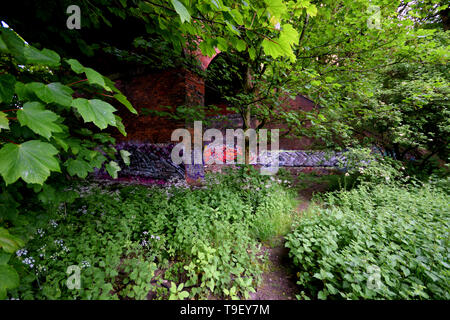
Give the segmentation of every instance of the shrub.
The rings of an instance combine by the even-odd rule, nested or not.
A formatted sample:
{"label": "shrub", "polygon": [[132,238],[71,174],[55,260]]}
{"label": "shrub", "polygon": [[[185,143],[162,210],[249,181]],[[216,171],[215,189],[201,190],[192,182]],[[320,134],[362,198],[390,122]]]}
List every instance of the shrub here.
{"label": "shrub", "polygon": [[293,232],[287,236],[287,246],[298,270],[298,284],[304,288],[298,298],[343,299],[450,299],[449,246],[449,217],[448,180],[446,189],[439,183],[402,187],[393,184],[361,185],[353,190],[330,193],[325,196],[325,207],[318,207],[316,214],[299,220]]}

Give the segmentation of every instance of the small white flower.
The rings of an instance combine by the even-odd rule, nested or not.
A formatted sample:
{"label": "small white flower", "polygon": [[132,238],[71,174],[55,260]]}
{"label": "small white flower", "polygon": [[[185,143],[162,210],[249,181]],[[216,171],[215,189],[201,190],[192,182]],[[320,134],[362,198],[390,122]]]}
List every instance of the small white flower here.
{"label": "small white flower", "polygon": [[345,176],[349,176],[350,175],[347,171],[347,173],[345,173]]}
{"label": "small white flower", "polygon": [[21,262],[27,265],[31,268],[35,267],[34,266],[35,261],[33,257],[30,257],[26,258]]}
{"label": "small white flower", "polygon": [[25,249],[21,249],[17,251],[16,250],[16,255],[19,257],[23,255],[25,255],[25,257],[28,253],[29,252]]}

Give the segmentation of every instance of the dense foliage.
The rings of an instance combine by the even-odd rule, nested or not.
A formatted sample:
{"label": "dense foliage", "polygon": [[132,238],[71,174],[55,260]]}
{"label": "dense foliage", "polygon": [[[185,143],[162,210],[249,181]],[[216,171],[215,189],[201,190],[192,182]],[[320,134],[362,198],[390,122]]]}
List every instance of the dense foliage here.
{"label": "dense foliage", "polygon": [[[53,201],[68,201],[72,199],[73,194],[55,193],[58,181],[63,181],[72,176],[84,178],[95,169],[104,167],[114,177],[120,169],[115,161],[116,151],[111,145],[114,141],[110,134],[98,131],[109,126],[118,128],[122,134],[126,134],[120,118],[113,113],[117,110],[108,102],[98,97],[105,97],[123,103],[131,112],[136,112],[126,98],[114,86],[113,82],[91,68],[82,66],[76,59],[62,59],[56,52],[46,49],[39,50],[26,42],[11,29],[1,26],[0,31],[0,125],[0,170],[1,180],[0,243],[1,252],[14,253],[29,239],[37,220],[45,220],[47,216],[38,216],[39,207],[25,209],[20,207],[25,201],[37,197],[41,200],[41,207]],[[16,271],[3,260],[0,270],[0,276],[3,280],[0,285],[0,298],[5,297],[7,289],[18,285],[19,281]],[[70,86],[81,82],[89,83],[88,89],[74,91]],[[76,74],[84,74],[87,78],[80,81]],[[53,172],[51,183],[45,183]],[[93,93],[103,90],[111,94]],[[88,122],[95,124],[88,128]]]}
{"label": "dense foliage", "polygon": [[[111,79],[125,79],[138,73],[170,68],[184,68],[202,75],[216,95],[242,116],[243,127],[259,129],[276,120],[288,125],[284,135],[313,137],[323,147],[347,150],[342,177],[334,178],[338,188],[356,189],[329,195],[326,208],[316,209],[322,214],[300,220],[288,243],[299,268],[303,297],[386,298],[448,298],[448,190],[445,183],[412,186],[406,171],[425,177],[438,165],[445,176],[449,152],[448,68],[449,30],[449,4],[438,0],[323,0],[250,0],[242,1],[220,0],[80,0],[81,29],[66,29],[67,9],[72,0],[50,1],[16,0],[1,8],[0,22],[0,297],[41,298],[143,298],[153,289],[157,298],[206,297],[210,294],[232,298],[246,297],[256,284],[261,271],[257,243],[288,231],[291,217],[291,194],[268,178],[249,173],[247,169],[218,178],[221,185],[209,182],[210,190],[164,189],[135,187],[93,188],[81,197],[72,188],[74,179],[84,180],[91,171],[102,168],[115,179],[122,164],[128,165],[131,156],[126,150],[116,151],[111,132],[127,133],[116,111],[120,108],[137,113]],[[187,105],[157,114],[188,122],[205,117],[216,109]],[[65,286],[67,266],[81,264],[84,287],[76,292]],[[368,272],[365,258],[381,271],[382,286],[376,289],[361,289]],[[306,95],[318,105],[311,111],[286,109],[286,101],[300,94]],[[200,71],[196,53],[214,57],[210,70]],[[402,161],[383,160],[381,153]],[[178,284],[170,286],[164,283],[163,279]],[[394,180],[408,185],[389,184]]]}
{"label": "dense foliage", "polygon": [[310,215],[299,220],[293,232],[287,236],[287,245],[298,271],[298,283],[302,289],[299,298],[322,299],[450,299],[449,256],[449,238],[450,216],[448,179],[432,183],[415,183],[405,186],[394,184],[366,184],[349,191],[339,191],[324,195],[322,205],[311,210]]}
{"label": "dense foliage", "polygon": [[[46,223],[41,222],[31,240],[10,261],[20,272],[22,280],[19,287],[9,292],[10,297],[24,299],[145,299],[151,290],[155,294],[154,299],[171,298],[206,298],[210,295],[227,298],[243,298],[253,291],[260,278],[264,258],[259,249],[261,239],[265,240],[286,232],[292,220],[292,211],[294,207],[293,194],[285,188],[285,183],[261,176],[254,170],[241,169],[236,172],[221,176],[209,176],[207,186],[193,191],[182,184],[168,188],[132,186],[103,186],[82,183],[70,188],[80,193],[80,198],[70,204],[63,202],[56,208],[51,220]],[[71,264],[81,268],[81,290],[70,290],[66,285],[67,269]]]}

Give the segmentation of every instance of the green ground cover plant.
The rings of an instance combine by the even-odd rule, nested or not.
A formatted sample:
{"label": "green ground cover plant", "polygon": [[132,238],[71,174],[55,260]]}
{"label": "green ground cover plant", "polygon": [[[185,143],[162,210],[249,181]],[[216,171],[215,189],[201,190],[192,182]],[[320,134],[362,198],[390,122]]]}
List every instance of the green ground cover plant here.
{"label": "green ground cover plant", "polygon": [[[259,282],[265,257],[259,252],[260,240],[279,235],[288,228],[282,222],[290,225],[292,213],[295,207],[294,194],[281,183],[268,177],[260,176],[258,172],[244,167],[224,175],[210,175],[204,188],[192,189],[180,186],[167,188],[130,185],[100,185],[84,182],[70,187],[68,191],[76,192],[81,196],[71,203],[61,202],[47,224],[38,228],[30,241],[14,255],[2,256],[19,271],[21,279],[20,286],[7,292],[10,298],[29,299],[145,299],[151,291],[156,299],[207,298],[211,295],[227,299],[246,298]],[[81,289],[70,289],[67,283],[72,274],[67,274],[67,268],[73,265],[80,268]]]}
{"label": "green ground cover plant", "polygon": [[286,237],[291,256],[298,271],[298,283],[302,288],[299,299],[450,299],[449,242],[450,210],[449,201],[449,178],[428,181],[424,183],[416,181],[401,186],[397,183],[362,183],[353,189],[332,192],[322,195],[320,204],[315,206],[310,214],[298,220],[293,232]]}

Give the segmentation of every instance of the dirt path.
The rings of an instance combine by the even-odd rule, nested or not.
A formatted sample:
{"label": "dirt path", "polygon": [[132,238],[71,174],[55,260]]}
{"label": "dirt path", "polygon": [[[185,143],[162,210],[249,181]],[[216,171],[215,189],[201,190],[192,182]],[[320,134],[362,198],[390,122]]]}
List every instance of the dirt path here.
{"label": "dirt path", "polygon": [[262,277],[263,277],[261,285],[257,289],[255,293],[250,293],[250,300],[296,300],[295,294],[299,292],[298,291],[296,283],[295,271],[291,267],[291,263],[288,254],[288,249],[284,247],[284,239],[282,239],[282,243],[278,246],[273,248],[267,247],[263,247],[263,251],[269,253],[268,270],[263,273]]}
{"label": "dirt path", "polygon": [[[296,295],[300,291],[296,283],[296,272],[288,255],[289,249],[285,247],[285,238],[280,238],[276,246],[272,247],[266,246],[262,248],[263,253],[268,252],[269,257],[268,266],[268,270],[263,273],[261,285],[257,288],[255,293],[250,293],[249,300],[296,300]],[[319,192],[324,192],[327,188],[327,184],[315,184],[308,187],[299,192],[299,198],[300,202],[297,210],[300,214],[309,207],[313,194]]]}

